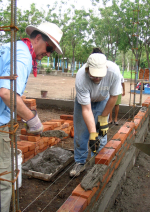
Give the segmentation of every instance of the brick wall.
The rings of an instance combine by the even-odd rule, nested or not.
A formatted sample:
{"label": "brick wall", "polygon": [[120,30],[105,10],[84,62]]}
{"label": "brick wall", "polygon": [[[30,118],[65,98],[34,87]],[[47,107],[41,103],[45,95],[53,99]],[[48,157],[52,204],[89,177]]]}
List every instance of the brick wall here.
{"label": "brick wall", "polygon": [[[100,179],[96,186],[91,190],[86,191],[82,188],[80,183],[74,190],[73,190],[71,195],[59,209],[57,212],[70,212],[68,211],[77,212],[87,211],[88,212],[93,211],[92,208],[93,208],[105,192],[106,188],[106,187],[109,182],[113,177],[119,167],[130,147],[135,141],[136,135],[141,132],[140,131],[143,125],[147,120],[150,113],[150,97],[148,97],[144,102],[141,109],[134,118],[134,120],[130,122],[126,122],[113,137],[107,144],[98,154],[95,158],[95,164],[99,164],[104,167],[103,168],[104,172],[103,170],[102,176],[98,179]],[[97,210],[93,209],[95,210],[94,211],[99,211]]]}

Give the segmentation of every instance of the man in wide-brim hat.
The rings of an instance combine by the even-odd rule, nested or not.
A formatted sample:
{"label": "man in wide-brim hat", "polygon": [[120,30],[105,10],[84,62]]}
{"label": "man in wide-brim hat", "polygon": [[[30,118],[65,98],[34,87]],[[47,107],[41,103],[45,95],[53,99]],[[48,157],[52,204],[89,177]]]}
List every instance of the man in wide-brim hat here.
{"label": "man in wide-brim hat", "polygon": [[[25,38],[21,41],[17,41],[17,49],[16,54],[17,58],[16,65],[17,69],[16,71],[18,76],[16,81],[17,87],[16,104],[17,102],[17,113],[26,123],[28,127],[27,133],[40,134],[43,130],[43,126],[38,116],[36,111],[31,111],[24,103],[21,97],[24,92],[27,81],[33,67],[33,72],[34,76],[37,76],[37,64],[36,60],[41,60],[45,56],[49,57],[51,53],[55,51],[60,54],[62,53],[59,43],[63,34],[60,28],[56,24],[47,22],[43,23],[37,27],[29,25],[26,29],[26,33],[31,37],[29,38]],[[0,174],[7,171],[10,172],[11,170],[11,158],[10,143],[9,134],[4,132],[9,132],[9,128],[8,124],[10,120],[10,80],[6,79],[0,79],[0,130],[3,132],[0,132]],[[11,183],[7,181],[1,181],[0,192],[0,212],[9,212],[10,203],[11,199],[12,187]],[[11,47],[10,43],[0,46],[0,76],[10,76],[10,55]],[[2,176],[2,178],[7,180],[11,180],[11,174],[7,174]]]}

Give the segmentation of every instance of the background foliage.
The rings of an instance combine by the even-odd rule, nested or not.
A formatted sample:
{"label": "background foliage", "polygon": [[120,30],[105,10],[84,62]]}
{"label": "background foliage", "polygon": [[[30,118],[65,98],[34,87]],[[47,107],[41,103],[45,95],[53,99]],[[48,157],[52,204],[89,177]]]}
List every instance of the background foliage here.
{"label": "background foliage", "polygon": [[[95,8],[98,8],[97,12],[91,8],[86,12],[83,8],[79,10],[75,8],[75,3],[71,5],[66,1],[57,1],[52,5],[47,5],[46,12],[42,7],[40,10],[36,8],[35,4],[31,4],[30,10],[17,10],[17,24],[19,28],[17,35],[17,39],[27,37],[25,31],[26,25],[38,25],[42,22],[46,21],[56,23],[62,30],[64,34],[60,44],[63,51],[63,55],[52,54],[51,57],[55,58],[57,65],[58,57],[64,60],[64,58],[71,62],[73,68],[75,61],[82,63],[85,63],[89,55],[92,51],[93,47],[100,47],[109,60],[116,62],[120,66],[122,70],[129,69],[136,69],[136,63],[135,58],[138,57],[138,66],[144,68],[150,68],[150,54],[149,56],[150,48],[150,0],[142,0],[140,3],[127,0],[120,0],[122,1],[112,0],[111,6],[105,6],[107,1],[103,1],[103,7],[99,8],[99,0],[91,0],[91,1]],[[0,0],[0,26],[10,25],[10,0]],[[10,32],[0,32],[0,44],[2,44],[10,41]]]}

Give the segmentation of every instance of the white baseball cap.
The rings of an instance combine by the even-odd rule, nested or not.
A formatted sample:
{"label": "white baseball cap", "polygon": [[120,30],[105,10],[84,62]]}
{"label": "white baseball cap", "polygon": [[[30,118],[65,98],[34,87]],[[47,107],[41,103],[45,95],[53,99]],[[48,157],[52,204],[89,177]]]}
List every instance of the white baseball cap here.
{"label": "white baseball cap", "polygon": [[63,34],[63,33],[59,27],[56,24],[52,23],[46,22],[41,24],[37,27],[30,25],[26,27],[26,33],[30,36],[33,31],[36,30],[46,35],[50,40],[51,41],[53,42],[56,47],[55,51],[59,54],[62,54],[62,51],[59,45],[59,43]]}
{"label": "white baseball cap", "polygon": [[94,53],[90,55],[85,65],[86,68],[89,67],[89,70],[90,74],[94,77],[104,77],[106,75],[107,71],[107,65],[106,67],[107,60],[105,55],[100,53]]}

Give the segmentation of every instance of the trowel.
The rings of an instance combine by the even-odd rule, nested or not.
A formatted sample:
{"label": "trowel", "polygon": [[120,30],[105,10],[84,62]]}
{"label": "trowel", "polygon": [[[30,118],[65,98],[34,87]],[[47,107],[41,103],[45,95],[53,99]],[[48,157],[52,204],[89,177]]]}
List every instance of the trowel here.
{"label": "trowel", "polygon": [[150,156],[150,144],[148,143],[149,144],[143,143],[134,143],[133,145],[140,150]]}

